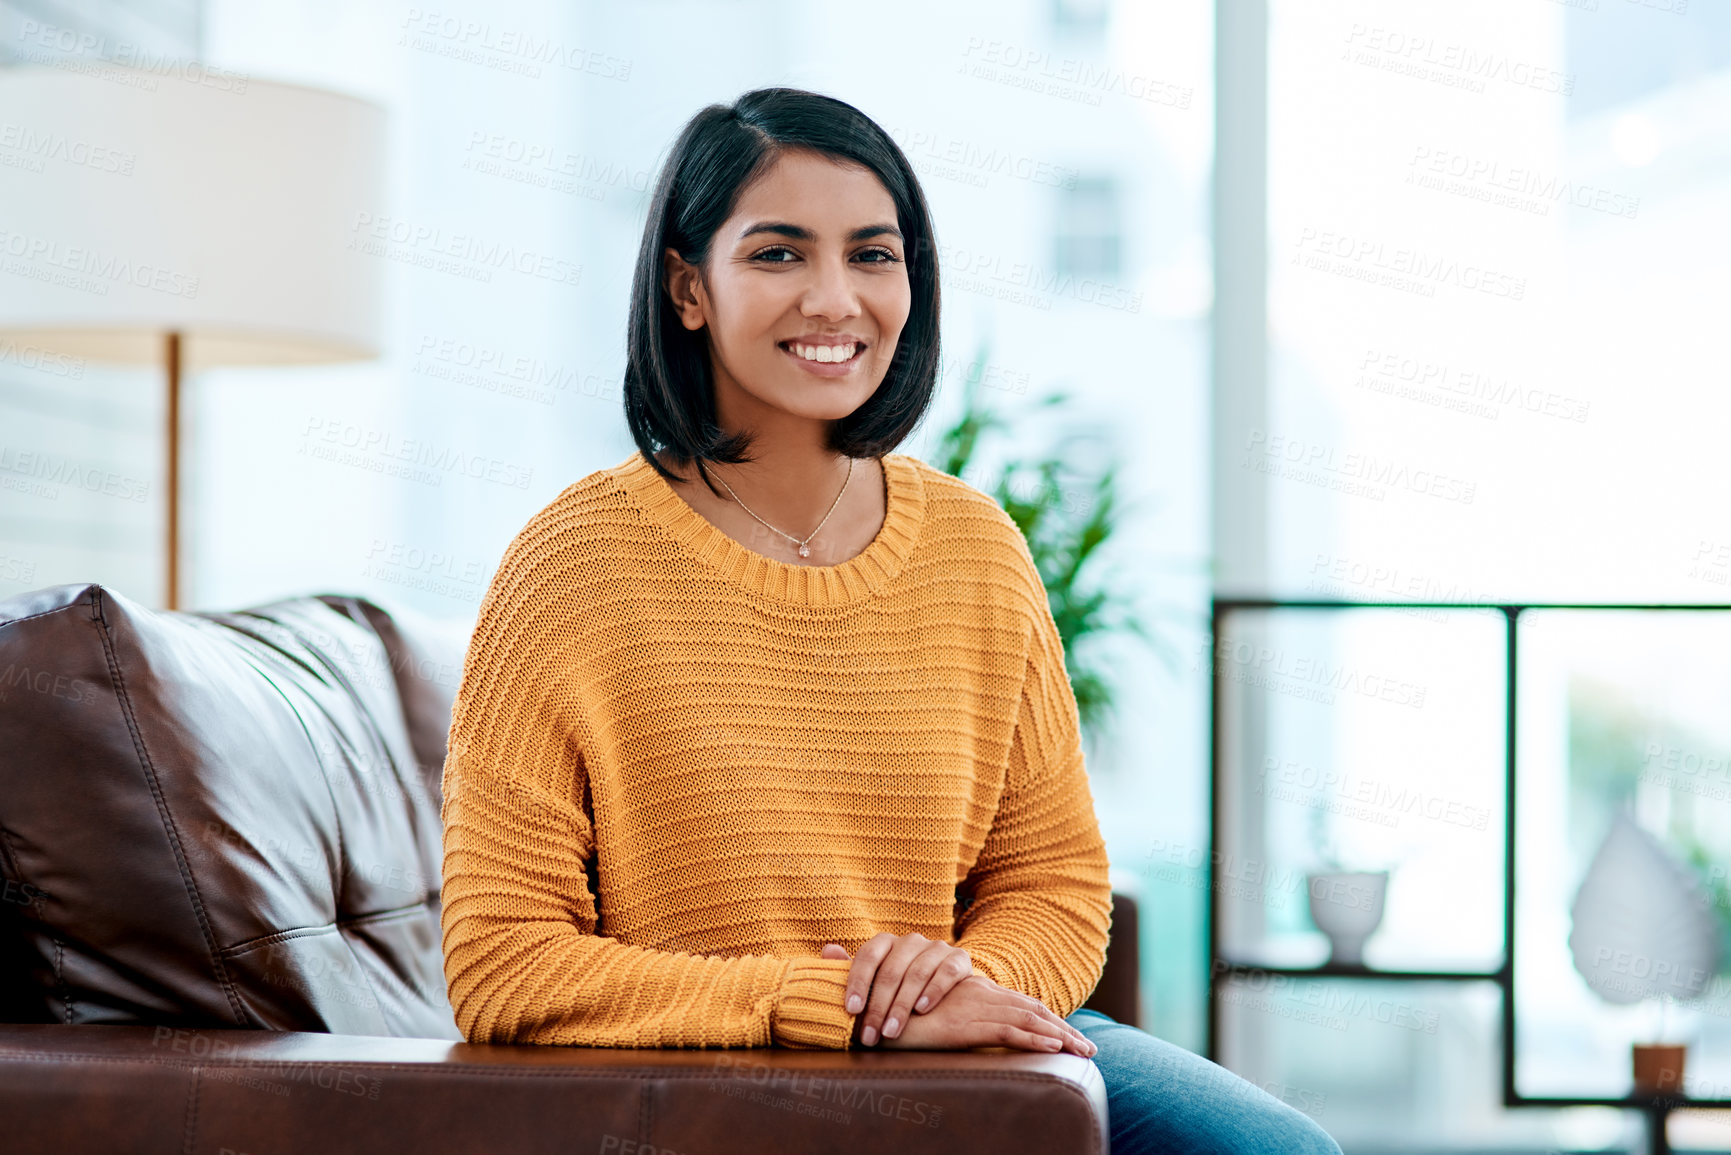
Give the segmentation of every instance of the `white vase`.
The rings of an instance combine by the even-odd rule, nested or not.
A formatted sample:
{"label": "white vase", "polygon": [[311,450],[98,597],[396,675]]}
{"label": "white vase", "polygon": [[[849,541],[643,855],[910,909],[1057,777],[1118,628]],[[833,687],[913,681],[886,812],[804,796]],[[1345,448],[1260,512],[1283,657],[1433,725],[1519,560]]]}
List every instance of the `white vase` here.
{"label": "white vase", "polygon": [[1388,875],[1386,871],[1323,872],[1308,875],[1309,909],[1313,922],[1328,938],[1331,944],[1330,965],[1363,966],[1363,952],[1366,941],[1378,928],[1383,916]]}

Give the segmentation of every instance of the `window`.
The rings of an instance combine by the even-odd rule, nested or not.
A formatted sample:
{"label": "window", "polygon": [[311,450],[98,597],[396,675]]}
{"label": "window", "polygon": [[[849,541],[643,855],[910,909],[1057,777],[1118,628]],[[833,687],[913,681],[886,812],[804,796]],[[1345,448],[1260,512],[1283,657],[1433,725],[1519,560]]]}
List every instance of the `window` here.
{"label": "window", "polygon": [[1058,220],[1056,232],[1056,265],[1059,275],[1114,278],[1120,274],[1122,241],[1118,186],[1114,178],[1106,176],[1077,177],[1073,183],[1058,190]]}

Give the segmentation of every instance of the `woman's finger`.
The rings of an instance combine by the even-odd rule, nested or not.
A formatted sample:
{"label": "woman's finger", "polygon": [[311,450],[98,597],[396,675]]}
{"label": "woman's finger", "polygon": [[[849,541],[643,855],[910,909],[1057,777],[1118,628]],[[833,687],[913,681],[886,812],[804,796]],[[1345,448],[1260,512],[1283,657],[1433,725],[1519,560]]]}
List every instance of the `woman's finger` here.
{"label": "woman's finger", "polygon": [[1088,1058],[1097,1052],[1097,1047],[1076,1028],[1036,999],[1019,993],[1005,991],[1019,1002],[1020,1008],[1030,1014],[1043,1025],[1038,1029],[1061,1039],[1065,1049]]}
{"label": "woman's finger", "polygon": [[934,975],[946,966],[952,957],[962,954],[965,970],[972,970],[964,964],[966,956],[950,945],[932,940],[910,962],[892,999],[884,1021],[883,1032],[885,1038],[897,1038],[914,1011],[916,999],[925,999],[927,1007],[931,1005],[931,999],[925,994]]}
{"label": "woman's finger", "polygon": [[[867,1001],[861,1028],[861,1041],[867,1045],[873,1045],[885,1029],[890,1007],[898,991],[907,968],[931,941],[918,934],[909,934],[896,939],[882,961],[878,964]],[[898,1019],[897,1030],[905,1023]]]}
{"label": "woman's finger", "polygon": [[1008,1009],[1003,1017],[979,1022],[983,1037],[978,1045],[996,1045],[1037,1052],[1056,1053],[1063,1049],[1063,1040],[1055,1034],[1042,1028],[1048,1025],[1018,1009]]}
{"label": "woman's finger", "polygon": [[879,965],[896,941],[896,937],[885,933],[880,933],[861,946],[850,969],[843,1006],[848,1014],[858,1014],[863,1011]]}
{"label": "woman's finger", "polygon": [[952,952],[938,965],[914,1003],[912,1009],[914,1013],[924,1013],[936,1007],[953,988],[973,973],[971,958],[964,949],[952,948]]}

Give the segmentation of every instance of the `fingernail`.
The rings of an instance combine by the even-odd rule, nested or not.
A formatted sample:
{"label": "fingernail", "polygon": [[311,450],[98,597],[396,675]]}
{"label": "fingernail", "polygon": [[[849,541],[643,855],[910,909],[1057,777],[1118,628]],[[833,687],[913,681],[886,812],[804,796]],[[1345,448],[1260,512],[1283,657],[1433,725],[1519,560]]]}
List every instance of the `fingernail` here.
{"label": "fingernail", "polygon": [[848,1013],[852,1014],[856,1014],[863,1008],[863,1001],[861,997],[857,995],[850,995],[847,1000],[846,1007]]}
{"label": "fingernail", "polygon": [[876,1029],[868,1026],[863,1029],[862,1034],[862,1042],[868,1046],[873,1045],[877,1039],[877,1033]]}
{"label": "fingernail", "polygon": [[929,999],[923,995],[917,1002],[915,1006],[916,1011],[920,1011],[923,1012],[929,1006]]}
{"label": "fingernail", "polygon": [[896,1037],[898,1031],[899,1023],[896,1018],[892,1017],[886,1021],[884,1033],[886,1037],[892,1038]]}

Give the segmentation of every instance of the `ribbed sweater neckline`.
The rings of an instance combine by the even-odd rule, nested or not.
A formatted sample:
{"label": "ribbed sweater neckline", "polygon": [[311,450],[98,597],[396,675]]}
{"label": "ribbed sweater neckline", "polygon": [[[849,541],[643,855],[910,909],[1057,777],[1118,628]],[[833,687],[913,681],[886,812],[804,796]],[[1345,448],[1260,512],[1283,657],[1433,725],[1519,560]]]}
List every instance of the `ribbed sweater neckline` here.
{"label": "ribbed sweater neckline", "polygon": [[692,508],[639,452],[609,471],[638,509],[702,565],[749,594],[772,601],[815,607],[845,606],[864,601],[885,589],[898,576],[914,547],[925,519],[926,495],[918,464],[903,454],[887,454],[881,459],[886,483],[886,516],[878,533],[862,552],[834,566],[804,566],[785,563],[751,551],[725,534]]}

